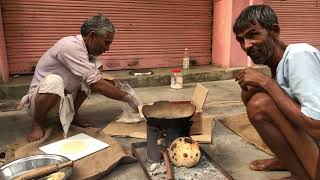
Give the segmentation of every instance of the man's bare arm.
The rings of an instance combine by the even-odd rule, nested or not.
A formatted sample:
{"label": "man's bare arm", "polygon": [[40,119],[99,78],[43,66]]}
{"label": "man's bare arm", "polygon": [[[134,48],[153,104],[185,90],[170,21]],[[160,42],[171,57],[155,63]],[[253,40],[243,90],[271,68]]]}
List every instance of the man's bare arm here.
{"label": "man's bare arm", "polygon": [[96,90],[103,95],[109,98],[122,101],[128,103],[137,113],[138,111],[138,102],[135,97],[127,93],[122,91],[114,86],[112,83],[107,81],[103,79],[100,79],[98,82],[91,84],[91,88],[95,89]]}
{"label": "man's bare arm", "polygon": [[265,75],[257,71],[252,68],[246,68],[239,73],[236,78],[240,86],[244,91],[251,87],[260,88],[270,95],[278,107],[287,118],[291,122],[297,126],[303,129],[311,135],[320,139],[320,121],[314,120],[306,116],[302,113],[300,109],[300,105],[293,101],[286,92],[284,92],[281,88],[276,82],[276,81]]}
{"label": "man's bare arm", "polygon": [[318,139],[320,138],[320,121],[316,120],[313,119],[306,116],[302,113],[300,109],[300,105],[293,101],[279,86],[273,79],[270,79],[266,81],[261,83],[262,88],[270,95],[278,107],[284,114],[288,119],[290,121],[294,124],[302,128],[311,135]]}

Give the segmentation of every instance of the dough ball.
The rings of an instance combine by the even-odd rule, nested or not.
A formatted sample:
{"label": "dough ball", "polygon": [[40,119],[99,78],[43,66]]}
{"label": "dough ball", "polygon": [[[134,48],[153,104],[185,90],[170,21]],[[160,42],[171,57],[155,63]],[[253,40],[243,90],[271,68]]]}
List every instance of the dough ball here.
{"label": "dough ball", "polygon": [[201,154],[200,150],[199,145],[196,141],[193,140],[189,137],[179,137],[172,142],[168,151],[169,153],[169,157],[172,163],[176,166],[178,166],[191,167],[195,165],[199,162]]}

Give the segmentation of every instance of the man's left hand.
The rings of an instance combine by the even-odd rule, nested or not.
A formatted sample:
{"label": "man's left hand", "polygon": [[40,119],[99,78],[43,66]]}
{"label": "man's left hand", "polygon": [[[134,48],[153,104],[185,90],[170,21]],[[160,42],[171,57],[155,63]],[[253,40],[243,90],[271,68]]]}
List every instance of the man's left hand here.
{"label": "man's left hand", "polygon": [[236,77],[236,81],[238,81],[238,83],[242,89],[242,90],[246,91],[248,90],[248,86],[250,86],[258,88],[263,88],[261,84],[266,82],[266,81],[270,80],[270,77],[267,76],[262,73],[257,71],[252,68],[245,68],[244,70],[240,71]]}

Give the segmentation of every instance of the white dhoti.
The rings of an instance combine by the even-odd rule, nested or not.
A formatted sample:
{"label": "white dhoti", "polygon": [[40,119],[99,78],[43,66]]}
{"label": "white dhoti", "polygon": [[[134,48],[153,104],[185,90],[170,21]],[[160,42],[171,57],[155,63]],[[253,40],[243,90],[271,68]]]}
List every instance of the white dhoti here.
{"label": "white dhoti", "polygon": [[54,107],[50,109],[47,115],[47,118],[53,117],[57,116],[57,113],[59,113],[59,118],[63,128],[64,134],[65,138],[66,137],[71,123],[73,119],[75,111],[74,109],[73,96],[72,94],[66,94],[65,96],[64,89],[64,85],[63,80],[59,75],[51,74],[47,76],[43,79],[43,80],[34,91],[32,94],[31,103],[26,109],[33,119],[34,119],[35,111],[35,101],[37,94],[55,94],[59,96],[60,98],[60,103],[58,104]]}

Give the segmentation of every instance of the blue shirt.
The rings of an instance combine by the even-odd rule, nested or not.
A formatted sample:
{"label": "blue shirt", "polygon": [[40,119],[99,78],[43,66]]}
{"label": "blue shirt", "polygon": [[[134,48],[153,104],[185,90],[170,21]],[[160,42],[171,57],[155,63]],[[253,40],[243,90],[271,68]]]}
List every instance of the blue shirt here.
{"label": "blue shirt", "polygon": [[298,44],[292,44],[287,47],[284,53],[282,60],[280,61],[276,70],[276,80],[281,88],[294,100],[300,103],[301,107],[301,112],[305,115],[316,120],[320,120],[320,52],[314,47],[305,43],[300,43]]}

